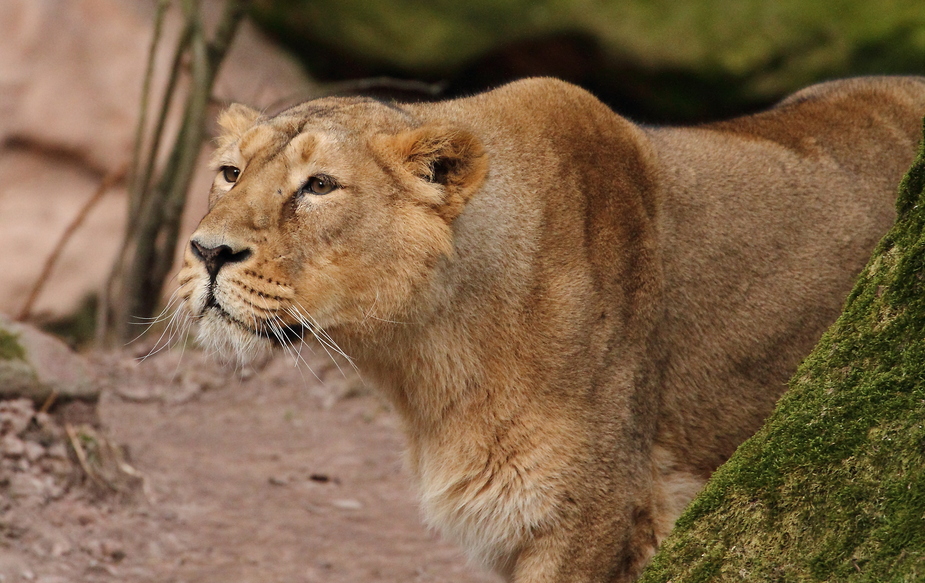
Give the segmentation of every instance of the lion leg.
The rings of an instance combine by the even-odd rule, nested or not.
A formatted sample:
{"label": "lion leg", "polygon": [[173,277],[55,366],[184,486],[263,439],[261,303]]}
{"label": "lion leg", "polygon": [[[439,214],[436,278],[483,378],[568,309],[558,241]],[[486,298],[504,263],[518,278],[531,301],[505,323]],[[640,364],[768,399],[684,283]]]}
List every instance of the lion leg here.
{"label": "lion leg", "polygon": [[620,497],[624,502],[616,507],[599,504],[585,504],[571,524],[563,524],[546,532],[536,534],[518,556],[507,578],[514,583],[628,583],[636,579],[655,552],[658,545],[657,524],[649,497],[649,488],[641,488],[636,492],[622,491]]}

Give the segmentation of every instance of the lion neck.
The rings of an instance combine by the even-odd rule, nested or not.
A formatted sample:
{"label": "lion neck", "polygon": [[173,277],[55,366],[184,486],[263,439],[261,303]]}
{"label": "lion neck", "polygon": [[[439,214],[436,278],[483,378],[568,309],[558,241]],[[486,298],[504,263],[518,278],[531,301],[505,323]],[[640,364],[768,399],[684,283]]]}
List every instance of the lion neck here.
{"label": "lion neck", "polygon": [[414,429],[413,433],[429,433],[446,424],[447,420],[461,415],[470,407],[473,393],[477,393],[484,384],[488,365],[480,341],[471,328],[444,318],[438,323],[378,323],[373,326],[365,326],[363,331],[340,332],[339,341],[355,361],[362,375],[370,378],[398,412],[406,428]]}

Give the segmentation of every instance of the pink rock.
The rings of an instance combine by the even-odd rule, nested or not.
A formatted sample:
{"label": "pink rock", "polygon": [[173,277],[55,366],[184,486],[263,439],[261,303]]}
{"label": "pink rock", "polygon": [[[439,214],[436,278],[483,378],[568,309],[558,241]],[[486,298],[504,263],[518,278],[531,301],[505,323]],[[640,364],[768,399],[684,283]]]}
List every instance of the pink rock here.
{"label": "pink rock", "polygon": [[[104,175],[123,166],[132,152],[145,68],[153,30],[155,1],[145,0],[0,0],[0,182],[5,186],[0,196],[0,248],[0,312],[18,313],[59,236],[96,189]],[[99,291],[108,274],[124,232],[126,197],[123,185],[102,199],[66,247],[32,312],[57,317],[73,312],[87,295]],[[295,99],[307,98],[313,85],[294,60],[275,47],[247,21],[241,27],[213,89],[217,104],[240,101],[261,109],[275,110]],[[180,25],[178,3],[172,3],[156,60],[152,105],[157,110]],[[205,163],[211,145],[206,142],[193,184],[181,240],[185,240],[207,208],[207,195],[212,176]],[[207,28],[211,29],[224,2],[204,0]],[[165,142],[170,144],[181,112],[177,107],[167,124]],[[213,121],[220,104],[208,112]]]}

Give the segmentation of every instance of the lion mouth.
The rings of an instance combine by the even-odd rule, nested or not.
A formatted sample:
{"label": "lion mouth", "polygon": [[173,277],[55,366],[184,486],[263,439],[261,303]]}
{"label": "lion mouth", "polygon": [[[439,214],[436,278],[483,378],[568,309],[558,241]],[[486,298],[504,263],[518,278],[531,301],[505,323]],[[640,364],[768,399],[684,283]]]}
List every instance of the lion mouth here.
{"label": "lion mouth", "polygon": [[306,331],[306,326],[300,323],[292,324],[287,324],[281,321],[275,321],[263,319],[255,320],[253,324],[248,324],[238,319],[223,308],[213,296],[209,300],[203,311],[203,315],[211,311],[227,323],[247,333],[263,338],[280,347],[284,347],[303,340]]}
{"label": "lion mouth", "polygon": [[257,335],[267,339],[276,345],[282,347],[288,346],[295,342],[300,342],[304,339],[305,327],[299,323],[272,328],[268,325],[252,331]]}

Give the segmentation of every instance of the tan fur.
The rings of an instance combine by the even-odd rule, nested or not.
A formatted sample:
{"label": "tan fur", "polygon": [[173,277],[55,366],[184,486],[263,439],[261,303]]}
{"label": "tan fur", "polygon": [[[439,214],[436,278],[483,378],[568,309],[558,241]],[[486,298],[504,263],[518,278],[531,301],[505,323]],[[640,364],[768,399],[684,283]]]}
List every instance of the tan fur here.
{"label": "tan fur", "polygon": [[[394,403],[407,431],[409,465],[417,481],[427,521],[513,582],[625,582],[634,579],[702,483],[766,417],[795,367],[831,322],[874,245],[893,220],[894,190],[914,155],[925,105],[925,80],[916,78],[869,78],[817,85],[756,116],[685,129],[641,127],[621,118],[581,89],[552,79],[524,80],[475,97],[433,104],[391,105],[370,100],[330,98],[309,102],[268,118],[237,105],[224,114],[215,165],[241,169],[233,186],[217,172],[209,212],[194,235],[179,282],[186,310],[199,319],[202,343],[243,360],[312,335],[343,349]],[[311,176],[332,177],[340,187],[324,195],[297,194]],[[225,258],[211,284],[203,253]]]}

